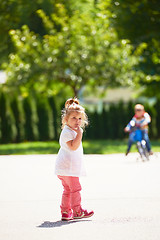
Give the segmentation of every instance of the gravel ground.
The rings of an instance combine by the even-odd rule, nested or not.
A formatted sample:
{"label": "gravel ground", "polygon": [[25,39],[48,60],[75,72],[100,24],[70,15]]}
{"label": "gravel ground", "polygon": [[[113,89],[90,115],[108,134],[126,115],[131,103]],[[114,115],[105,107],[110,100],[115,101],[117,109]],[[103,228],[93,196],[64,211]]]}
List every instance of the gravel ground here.
{"label": "gravel ground", "polygon": [[5,240],[40,240],[44,239],[51,240],[63,239],[67,240],[71,239],[82,240],[90,239],[111,240],[160,240],[160,154],[158,153],[151,157],[150,161],[146,162],[136,161],[137,154],[132,153],[127,157],[122,154],[100,155],[85,155],[87,173],[87,177],[80,178],[83,190],[82,191],[82,203],[84,208],[92,209],[96,212],[92,218],[84,219],[77,221],[64,222],[60,221],[60,209],[59,207],[61,199],[62,189],[60,182],[54,174],[54,167],[56,155],[36,155],[14,156],[0,156],[0,239]]}

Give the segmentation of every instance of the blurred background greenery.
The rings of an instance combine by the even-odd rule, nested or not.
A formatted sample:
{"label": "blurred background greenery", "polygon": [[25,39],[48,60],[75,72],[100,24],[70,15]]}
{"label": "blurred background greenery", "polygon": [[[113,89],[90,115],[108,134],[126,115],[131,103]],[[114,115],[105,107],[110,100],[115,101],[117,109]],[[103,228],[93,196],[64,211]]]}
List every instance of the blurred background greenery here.
{"label": "blurred background greenery", "polygon": [[[61,125],[61,110],[67,97],[77,96],[85,107],[89,116],[90,124],[84,135],[84,140],[113,140],[117,139],[121,141],[126,138],[123,129],[133,115],[133,105],[139,102],[143,104],[152,117],[152,122],[150,126],[150,136],[152,140],[160,140],[160,40],[160,33],[159,29],[160,21],[160,5],[158,0],[89,0],[37,0],[33,1],[27,0],[0,0],[0,88],[0,144],[40,141],[58,141]],[[136,94],[125,99],[123,95],[117,101],[115,92],[111,101],[106,97],[110,89],[125,88],[134,90]]]}

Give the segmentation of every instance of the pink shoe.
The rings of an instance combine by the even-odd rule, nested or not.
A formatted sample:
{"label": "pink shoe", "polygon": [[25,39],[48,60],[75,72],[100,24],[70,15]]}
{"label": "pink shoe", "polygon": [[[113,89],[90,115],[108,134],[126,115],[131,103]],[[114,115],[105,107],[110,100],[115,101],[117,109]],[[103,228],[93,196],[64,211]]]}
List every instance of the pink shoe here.
{"label": "pink shoe", "polygon": [[62,215],[61,221],[62,219],[62,221],[66,221],[73,220],[73,216],[72,213],[63,212]]}
{"label": "pink shoe", "polygon": [[74,214],[73,218],[76,219],[80,219],[84,217],[84,212],[82,211],[78,213],[77,211],[76,214]]}
{"label": "pink shoe", "polygon": [[85,210],[82,209],[82,210],[84,214],[83,218],[88,218],[94,215],[94,211],[87,212],[89,211]]}
{"label": "pink shoe", "polygon": [[88,218],[92,216],[93,216],[94,212],[95,211],[91,211],[89,212],[86,210],[81,209],[81,212],[79,213],[75,213],[77,214],[72,217],[75,219]]}

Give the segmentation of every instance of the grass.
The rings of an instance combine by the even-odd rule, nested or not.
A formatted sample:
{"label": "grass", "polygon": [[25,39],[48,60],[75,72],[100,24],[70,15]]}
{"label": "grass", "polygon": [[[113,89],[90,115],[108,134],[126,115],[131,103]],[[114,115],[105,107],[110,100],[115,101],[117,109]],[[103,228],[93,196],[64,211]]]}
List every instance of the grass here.
{"label": "grass", "polygon": [[0,155],[10,155],[14,154],[18,155],[23,154],[53,154],[58,152],[59,147],[59,143],[55,141],[51,141],[53,142],[29,142],[13,144],[4,144],[0,145]]}
{"label": "grass", "polygon": [[[59,144],[56,140],[51,142],[29,142],[14,144],[4,144],[0,145],[0,155],[8,155],[33,154],[57,154],[57,153],[59,149]],[[102,154],[121,153],[125,153],[127,145],[127,140],[91,140],[89,141],[83,141],[84,153],[87,154]],[[158,141],[152,141],[152,150],[155,152],[160,152],[160,140]],[[135,146],[132,147],[132,152],[133,152],[137,151]]]}
{"label": "grass", "polygon": [[[121,153],[125,153],[127,148],[127,140],[93,140],[91,141],[84,141],[83,145],[84,147],[84,152],[87,154],[104,154]],[[152,150],[155,152],[160,152],[160,141],[153,141],[152,144]],[[133,145],[131,149],[131,152],[136,152],[137,150],[136,145]]]}

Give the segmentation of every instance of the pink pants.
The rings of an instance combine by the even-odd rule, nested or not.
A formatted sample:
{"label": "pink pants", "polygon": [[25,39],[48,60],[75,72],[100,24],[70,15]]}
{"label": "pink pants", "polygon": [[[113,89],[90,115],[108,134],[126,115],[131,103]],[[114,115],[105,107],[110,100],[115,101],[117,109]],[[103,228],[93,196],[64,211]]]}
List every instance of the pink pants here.
{"label": "pink pants", "polygon": [[81,210],[81,196],[80,192],[82,188],[81,187],[79,180],[79,177],[65,176],[58,176],[58,177],[62,182],[62,183],[64,190],[62,195],[61,208],[61,213],[66,212],[70,213],[73,209],[73,214],[79,213]]}

